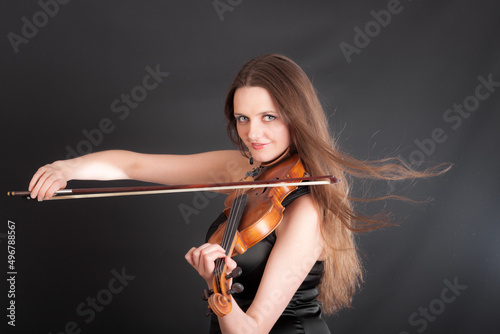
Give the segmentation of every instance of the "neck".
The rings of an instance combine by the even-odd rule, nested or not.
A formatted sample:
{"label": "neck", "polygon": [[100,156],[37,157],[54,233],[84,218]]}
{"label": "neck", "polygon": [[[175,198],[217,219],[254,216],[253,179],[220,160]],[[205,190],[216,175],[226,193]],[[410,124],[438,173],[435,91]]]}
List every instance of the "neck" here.
{"label": "neck", "polygon": [[260,167],[268,167],[273,165],[281,161],[290,156],[290,147],[288,147],[282,154],[275,159],[274,160],[263,163],[261,163]]}
{"label": "neck", "polygon": [[263,163],[262,163],[258,166],[247,172],[245,176],[245,180],[252,180],[260,174],[264,169],[269,167],[280,162],[281,161],[287,158],[291,155],[290,152],[290,148],[288,147],[282,154],[275,159],[274,160]]}

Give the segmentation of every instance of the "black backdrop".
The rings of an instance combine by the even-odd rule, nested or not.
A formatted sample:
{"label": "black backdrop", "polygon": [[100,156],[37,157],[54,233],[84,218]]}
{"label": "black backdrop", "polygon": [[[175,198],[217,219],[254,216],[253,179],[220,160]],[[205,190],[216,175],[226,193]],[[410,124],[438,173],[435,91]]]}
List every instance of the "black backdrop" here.
{"label": "black backdrop", "polygon": [[[191,153],[232,147],[225,134],[222,111],[226,90],[237,69],[250,58],[263,53],[276,52],[288,55],[303,67],[315,85],[341,145],[359,159],[399,156],[416,167],[446,161],[455,165],[445,176],[415,183],[386,182],[356,185],[357,194],[367,190],[373,195],[396,193],[417,199],[434,198],[428,205],[386,202],[402,224],[359,237],[360,245],[367,271],[362,291],[355,296],[353,308],[326,319],[333,333],[493,333],[496,327],[500,275],[498,158],[500,87],[500,4],[496,1],[458,1],[388,0],[345,2],[329,1],[70,1],[66,0],[10,1],[5,2],[0,23],[3,34],[1,87],[2,113],[2,191],[25,189],[34,171],[45,163],[89,152],[116,148],[152,153]],[[189,248],[202,243],[206,228],[221,208],[223,197],[199,193],[189,194],[36,203],[2,196],[2,220],[0,225],[2,325],[14,333],[200,333],[207,331],[206,304],[199,297],[204,283],[182,257]],[[110,183],[73,181],[71,187],[135,184],[123,181]],[[15,240],[15,262],[8,263],[8,240]]]}

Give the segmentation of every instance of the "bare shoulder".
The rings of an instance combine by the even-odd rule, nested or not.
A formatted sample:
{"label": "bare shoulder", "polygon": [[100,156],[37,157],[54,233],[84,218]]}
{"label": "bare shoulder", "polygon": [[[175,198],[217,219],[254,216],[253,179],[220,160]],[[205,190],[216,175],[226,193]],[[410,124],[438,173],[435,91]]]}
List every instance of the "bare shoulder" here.
{"label": "bare shoulder", "polygon": [[319,226],[320,221],[319,217],[320,217],[315,203],[311,195],[307,194],[299,197],[287,206],[284,212],[284,216],[283,221],[286,224],[280,224],[281,229],[294,224],[306,225],[309,227]]}
{"label": "bare shoulder", "polygon": [[307,239],[314,244],[318,245],[322,245],[321,238],[321,216],[318,211],[317,207],[311,195],[307,194],[296,199],[285,208],[283,220],[276,230],[276,234],[279,240],[284,238],[292,242],[296,242],[296,240],[303,240]]}

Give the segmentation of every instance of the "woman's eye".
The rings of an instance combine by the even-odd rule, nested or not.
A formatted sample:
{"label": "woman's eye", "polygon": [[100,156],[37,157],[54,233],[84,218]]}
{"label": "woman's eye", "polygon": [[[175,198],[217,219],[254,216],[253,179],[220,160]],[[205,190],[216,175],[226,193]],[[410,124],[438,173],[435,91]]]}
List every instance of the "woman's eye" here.
{"label": "woman's eye", "polygon": [[234,118],[236,119],[236,121],[240,123],[245,122],[249,119],[245,116],[238,116]]}
{"label": "woman's eye", "polygon": [[277,118],[275,117],[277,116],[269,115],[265,115],[264,118],[265,121],[271,121]]}

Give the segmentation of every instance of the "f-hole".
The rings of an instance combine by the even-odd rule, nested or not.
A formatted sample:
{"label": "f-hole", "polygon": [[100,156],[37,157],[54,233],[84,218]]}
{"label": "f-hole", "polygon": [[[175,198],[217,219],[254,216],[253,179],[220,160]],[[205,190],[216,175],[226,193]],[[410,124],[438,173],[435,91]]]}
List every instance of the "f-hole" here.
{"label": "f-hole", "polygon": [[261,192],[257,191],[253,194],[256,196],[258,196],[266,192],[266,191],[268,187],[263,187],[265,188],[258,188],[263,190]]}
{"label": "f-hole", "polygon": [[[267,191],[268,187],[263,187],[265,188],[261,188],[264,189],[259,193],[261,194],[265,193]],[[259,195],[258,191],[257,193],[256,191],[255,195]],[[279,180],[279,178],[276,178],[276,180]]]}

